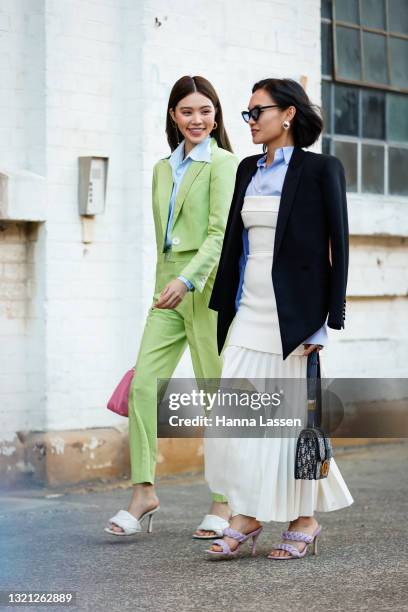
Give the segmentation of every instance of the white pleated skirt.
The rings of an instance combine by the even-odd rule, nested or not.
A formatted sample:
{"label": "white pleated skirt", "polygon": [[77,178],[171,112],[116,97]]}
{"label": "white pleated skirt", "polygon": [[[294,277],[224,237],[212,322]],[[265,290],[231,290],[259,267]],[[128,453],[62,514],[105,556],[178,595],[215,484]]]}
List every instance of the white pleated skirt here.
{"label": "white pleated skirt", "polygon": [[[226,496],[234,515],[241,514],[253,517],[263,522],[274,521],[288,522],[302,516],[312,516],[315,511],[327,512],[343,508],[352,504],[354,500],[340,472],[335,460],[331,457],[328,477],[320,480],[302,480],[294,478],[294,470],[297,436],[285,438],[204,438],[205,462],[205,477],[211,490]],[[270,380],[274,378],[302,378],[306,376],[307,357],[298,355],[289,355],[284,361],[281,355],[251,349],[243,346],[227,345],[223,354],[224,361],[222,378],[241,378]],[[298,405],[306,410],[306,398],[299,398]],[[321,358],[322,376],[324,371]]]}

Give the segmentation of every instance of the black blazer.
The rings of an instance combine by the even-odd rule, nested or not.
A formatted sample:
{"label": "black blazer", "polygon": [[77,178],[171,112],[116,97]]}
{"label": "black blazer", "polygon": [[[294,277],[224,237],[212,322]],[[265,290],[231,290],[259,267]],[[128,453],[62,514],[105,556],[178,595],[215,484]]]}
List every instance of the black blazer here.
{"label": "black blazer", "polygon": [[[328,326],[335,329],[344,328],[348,263],[348,225],[345,176],[342,164],[336,157],[304,151],[296,146],[289,163],[282,190],[276,230],[271,276],[275,294],[284,359],[309,336],[322,327],[328,314]],[[244,158],[239,165],[217,273],[208,307],[218,312],[217,337],[219,355],[223,348],[230,325],[235,315],[235,302],[239,281],[239,260],[243,249],[242,238],[243,224],[241,213],[246,189],[257,168],[256,163],[262,154]],[[331,246],[331,264],[329,257],[329,238]]]}

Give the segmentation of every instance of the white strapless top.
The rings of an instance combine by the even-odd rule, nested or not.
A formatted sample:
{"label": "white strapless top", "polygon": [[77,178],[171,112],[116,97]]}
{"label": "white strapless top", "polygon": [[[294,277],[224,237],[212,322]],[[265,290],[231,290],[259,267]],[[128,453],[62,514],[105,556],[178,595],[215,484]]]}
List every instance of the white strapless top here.
{"label": "white strapless top", "polygon": [[[243,286],[239,308],[231,325],[226,344],[246,347],[251,349],[273,353],[282,354],[282,347],[276,303],[271,274],[275,236],[280,200],[280,196],[245,196],[241,214],[244,226],[248,231],[249,253],[245,270]],[[304,351],[303,343],[290,354],[302,355]]]}

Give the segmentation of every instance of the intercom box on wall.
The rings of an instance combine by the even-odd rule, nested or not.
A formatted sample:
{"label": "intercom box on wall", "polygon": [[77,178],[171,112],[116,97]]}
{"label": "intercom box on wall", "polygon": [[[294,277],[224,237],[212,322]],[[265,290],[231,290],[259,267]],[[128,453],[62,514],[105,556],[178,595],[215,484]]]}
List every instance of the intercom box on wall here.
{"label": "intercom box on wall", "polygon": [[79,157],[79,215],[96,215],[104,212],[105,208],[107,179],[109,158],[105,157]]}

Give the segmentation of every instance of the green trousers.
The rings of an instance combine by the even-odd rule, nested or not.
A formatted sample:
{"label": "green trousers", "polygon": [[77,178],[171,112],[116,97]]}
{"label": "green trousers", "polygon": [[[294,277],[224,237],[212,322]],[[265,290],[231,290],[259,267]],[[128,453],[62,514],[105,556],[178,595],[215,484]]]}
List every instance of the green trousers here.
{"label": "green trousers", "polygon": [[[151,307],[149,310],[135,366],[135,373],[129,393],[129,438],[131,465],[131,479],[133,484],[142,483],[154,483],[157,454],[157,378],[170,379],[188,344],[196,378],[220,378],[222,368],[221,359],[218,354],[216,336],[217,313],[208,307],[216,270],[215,269],[208,279],[203,292],[194,291],[187,293],[181,303],[175,309],[158,309]],[[167,283],[179,275],[192,256],[191,252],[174,253],[170,252],[158,255],[154,296],[154,303]],[[216,493],[212,493],[213,501],[227,501],[225,497]]]}

